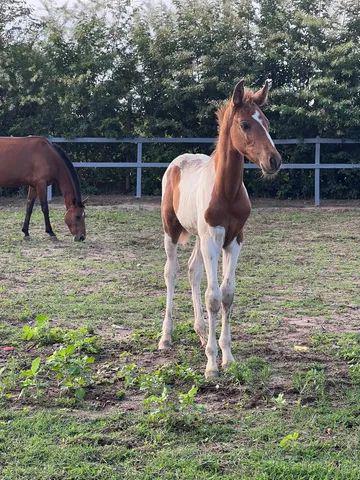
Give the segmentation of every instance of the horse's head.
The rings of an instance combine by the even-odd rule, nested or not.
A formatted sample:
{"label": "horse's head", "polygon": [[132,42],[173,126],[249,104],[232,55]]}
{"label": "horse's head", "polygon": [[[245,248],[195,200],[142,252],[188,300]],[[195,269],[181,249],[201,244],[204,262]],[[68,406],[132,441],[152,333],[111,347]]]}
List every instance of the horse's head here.
{"label": "horse's head", "polygon": [[228,109],[232,119],[230,130],[231,141],[234,147],[251,161],[260,167],[264,175],[269,175],[277,173],[281,165],[281,156],[277,150],[269,133],[269,122],[260,108],[266,103],[271,82],[267,80],[263,88],[255,93],[249,90],[244,88],[244,80],[241,80],[235,87],[231,101],[229,103]]}
{"label": "horse's head", "polygon": [[65,215],[65,222],[74,238],[75,241],[81,241],[85,240],[86,236],[85,219],[85,214],[84,210],[85,206],[82,202],[77,202],[74,200],[72,204],[68,209]]}

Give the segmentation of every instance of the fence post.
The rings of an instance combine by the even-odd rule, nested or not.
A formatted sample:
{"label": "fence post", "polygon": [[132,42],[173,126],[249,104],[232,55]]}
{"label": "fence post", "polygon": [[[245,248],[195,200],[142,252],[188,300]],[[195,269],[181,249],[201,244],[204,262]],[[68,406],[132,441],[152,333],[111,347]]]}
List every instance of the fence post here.
{"label": "fence post", "polygon": [[138,165],[136,171],[137,171],[136,178],[136,198],[141,198],[142,190],[142,169],[141,165],[142,161],[142,143],[138,141],[137,146],[137,163]]}
{"label": "fence post", "polygon": [[52,201],[53,196],[52,191],[52,185],[49,185],[47,188],[47,200],[48,202]]}
{"label": "fence post", "polygon": [[320,206],[320,167],[319,169],[320,161],[320,150],[321,146],[320,141],[320,139],[317,135],[316,139],[315,150],[315,177],[314,175],[315,181],[315,186],[314,184],[315,190],[315,206]]}

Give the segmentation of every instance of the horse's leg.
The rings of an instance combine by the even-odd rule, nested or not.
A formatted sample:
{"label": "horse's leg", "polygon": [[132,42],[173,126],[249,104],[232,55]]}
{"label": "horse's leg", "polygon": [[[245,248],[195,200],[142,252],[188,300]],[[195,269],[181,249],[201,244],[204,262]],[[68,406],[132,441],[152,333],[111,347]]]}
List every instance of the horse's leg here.
{"label": "horse's leg", "polygon": [[45,224],[45,231],[51,236],[49,237],[54,237],[56,236],[53,231],[51,225],[49,215],[49,211],[47,199],[47,186],[46,184],[42,184],[37,186],[37,194],[39,198],[41,206],[42,211],[44,216]]}
{"label": "horse's leg", "polygon": [[177,243],[173,244],[171,237],[165,233],[164,239],[164,243],[167,259],[164,270],[164,276],[167,289],[166,310],[163,323],[162,334],[158,348],[162,350],[171,348],[173,325],[172,313],[173,305],[173,300],[176,276],[178,266],[177,257]]}
{"label": "horse's leg", "polygon": [[207,288],[205,296],[206,306],[208,314],[208,339],[206,347],[207,364],[205,374],[206,378],[212,378],[218,376],[217,354],[218,352],[216,337],[216,331],[217,317],[221,304],[221,293],[218,282],[218,262],[224,240],[225,230],[223,227],[209,227],[208,233],[200,238],[201,246],[201,250],[207,276]]}
{"label": "horse's leg", "polygon": [[200,246],[199,238],[197,237],[195,246],[188,263],[188,274],[191,287],[195,321],[194,322],[194,329],[199,337],[203,348],[206,344],[206,326],[204,320],[201,299],[201,292],[200,288],[203,272],[203,261]]}
{"label": "horse's leg", "polygon": [[222,324],[221,333],[219,341],[219,344],[222,351],[222,365],[224,369],[235,360],[231,352],[231,343],[230,322],[231,312],[235,287],[235,275],[236,267],[242,244],[239,244],[235,238],[223,251],[223,280],[220,288],[222,296]]}
{"label": "horse's leg", "polygon": [[25,237],[29,237],[29,226],[30,220],[32,213],[34,204],[37,196],[35,187],[29,186],[27,200],[25,217],[22,229],[23,234],[24,233]]}

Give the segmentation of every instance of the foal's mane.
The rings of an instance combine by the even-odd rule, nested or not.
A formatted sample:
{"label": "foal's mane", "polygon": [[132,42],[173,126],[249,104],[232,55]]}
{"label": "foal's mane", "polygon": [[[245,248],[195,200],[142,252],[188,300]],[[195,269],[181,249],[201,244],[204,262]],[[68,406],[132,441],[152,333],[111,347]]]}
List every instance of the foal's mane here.
{"label": "foal's mane", "polygon": [[[220,106],[216,112],[217,121],[219,126],[220,128],[222,123],[222,122],[228,110],[231,105],[231,99],[228,99]],[[254,103],[254,93],[252,90],[245,88],[243,100],[243,103],[244,107],[253,105]]]}
{"label": "foal's mane", "polygon": [[[221,105],[216,112],[217,121],[218,125],[218,135],[215,149],[212,155],[218,154],[225,153],[228,146],[228,139],[230,134],[230,130],[234,116],[233,114],[234,112],[232,108],[232,99],[230,98]],[[245,88],[244,92],[242,108],[251,107],[254,103],[254,92],[250,90]]]}
{"label": "foal's mane", "polygon": [[84,206],[81,199],[81,195],[79,179],[73,164],[70,159],[66,153],[62,148],[55,144],[52,144],[52,146],[60,156],[64,163],[69,173],[74,187],[75,193],[76,198],[75,198],[77,206],[82,207]]}

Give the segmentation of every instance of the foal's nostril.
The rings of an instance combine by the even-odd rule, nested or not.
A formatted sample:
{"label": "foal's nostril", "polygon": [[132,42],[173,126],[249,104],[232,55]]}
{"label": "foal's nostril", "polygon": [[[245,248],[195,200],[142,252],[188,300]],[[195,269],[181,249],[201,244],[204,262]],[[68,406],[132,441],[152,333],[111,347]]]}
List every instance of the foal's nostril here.
{"label": "foal's nostril", "polygon": [[280,164],[280,162],[278,162],[278,160],[274,157],[270,157],[270,162],[269,160],[271,168],[273,171],[278,169],[278,168]]}

